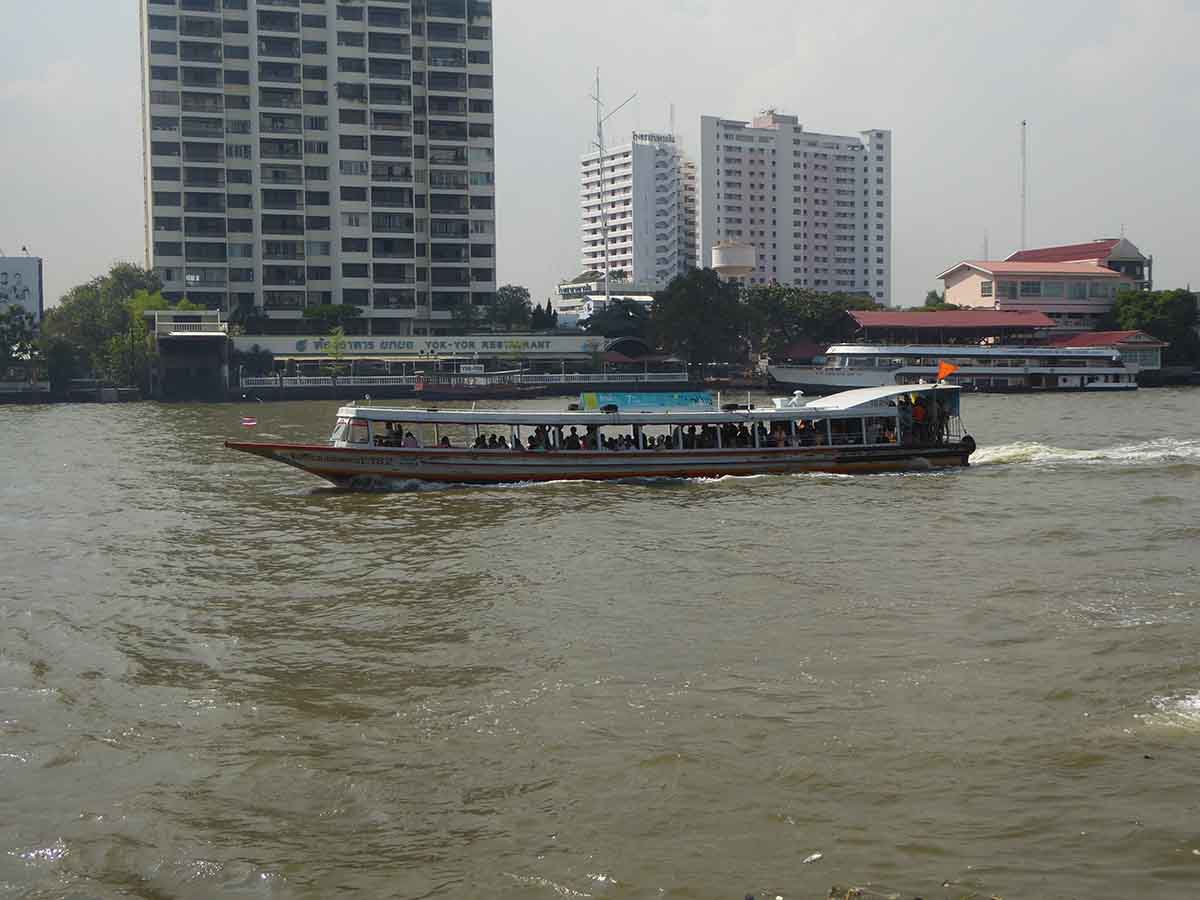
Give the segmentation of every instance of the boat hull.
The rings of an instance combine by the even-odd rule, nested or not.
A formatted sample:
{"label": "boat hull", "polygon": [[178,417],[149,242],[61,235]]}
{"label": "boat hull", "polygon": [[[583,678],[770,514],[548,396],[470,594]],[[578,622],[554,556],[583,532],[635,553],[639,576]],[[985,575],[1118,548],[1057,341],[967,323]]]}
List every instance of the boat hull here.
{"label": "boat hull", "polygon": [[[911,368],[888,370],[857,369],[835,370],[826,368],[794,366],[771,366],[768,373],[776,383],[790,390],[799,390],[808,395],[828,395],[851,389],[909,383],[921,379],[933,383],[937,377],[936,370]],[[1034,374],[1043,379],[1034,383],[1029,375],[1016,370],[987,369],[978,374],[984,381],[976,381],[972,374],[959,372],[953,380],[965,390],[989,393],[1110,392],[1134,391],[1138,389],[1137,381],[1123,382],[1088,382],[1085,376],[1073,375],[1064,380],[1055,375]],[[1008,383],[1002,386],[995,383],[996,377],[1003,377]],[[1054,378],[1053,383],[1047,383],[1046,378]],[[901,376],[906,380],[898,380],[897,376]]]}
{"label": "boat hull", "polygon": [[581,451],[529,452],[446,449],[339,448],[327,445],[242,442],[226,442],[226,447],[296,467],[341,487],[370,488],[381,482],[417,481],[441,483],[486,484],[572,480],[612,480],[646,478],[695,478],[814,472],[861,474],[928,470],[966,466],[975,445],[965,442],[926,447],[874,446],[738,449],[721,450],[597,452]]}

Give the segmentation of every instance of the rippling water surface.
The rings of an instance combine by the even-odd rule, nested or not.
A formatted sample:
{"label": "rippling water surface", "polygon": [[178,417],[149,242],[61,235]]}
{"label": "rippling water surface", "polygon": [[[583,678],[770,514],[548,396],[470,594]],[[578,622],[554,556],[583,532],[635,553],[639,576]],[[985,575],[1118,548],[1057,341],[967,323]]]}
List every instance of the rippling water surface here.
{"label": "rippling water surface", "polygon": [[328,434],[335,404],[0,407],[0,897],[325,897],[654,898],[824,897],[831,883],[883,883],[922,896],[1193,898],[1200,894],[1200,391],[1149,390],[1126,396],[966,397],[965,417],[981,448],[971,470],[944,474],[859,477],[799,476],[615,485],[565,484],[352,494],[329,491],[305,474],[221,449],[247,411],[259,417],[258,434],[305,440]]}

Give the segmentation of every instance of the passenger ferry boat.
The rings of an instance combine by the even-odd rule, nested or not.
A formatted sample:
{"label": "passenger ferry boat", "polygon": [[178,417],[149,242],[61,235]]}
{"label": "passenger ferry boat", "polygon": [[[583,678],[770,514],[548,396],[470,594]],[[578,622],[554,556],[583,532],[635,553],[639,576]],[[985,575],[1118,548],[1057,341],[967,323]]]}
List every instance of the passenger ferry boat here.
{"label": "passenger ferry boat", "polygon": [[913,346],[879,346],[848,344],[829,347],[824,366],[769,365],[769,373],[776,382],[787,387],[818,394],[871,386],[911,384],[934,379],[941,363],[951,363],[960,369],[949,380],[969,390],[996,392],[1047,391],[1112,391],[1137,390],[1138,367],[1125,365],[1116,351],[1096,348],[937,345]]}
{"label": "passenger ferry boat", "polygon": [[612,403],[576,404],[566,411],[446,409],[405,409],[352,405],[340,408],[330,441],[317,444],[229,441],[226,447],[294,466],[344,488],[368,489],[398,481],[476,484],[642,478],[685,478],[805,472],[871,473],[967,466],[976,442],[962,431],[959,387],[943,384],[865,388],[813,400],[797,394],[760,409],[749,406],[716,408],[709,399],[679,408],[650,408],[644,395],[627,409]]}

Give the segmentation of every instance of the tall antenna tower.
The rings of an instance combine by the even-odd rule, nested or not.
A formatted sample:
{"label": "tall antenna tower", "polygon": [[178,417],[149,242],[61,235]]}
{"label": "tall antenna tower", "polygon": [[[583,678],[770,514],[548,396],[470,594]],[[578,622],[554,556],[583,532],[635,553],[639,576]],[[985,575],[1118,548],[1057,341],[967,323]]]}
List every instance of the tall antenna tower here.
{"label": "tall antenna tower", "polygon": [[596,106],[596,140],[594,145],[599,152],[600,194],[601,226],[605,269],[604,276],[606,309],[609,304],[611,295],[610,286],[610,261],[608,217],[608,202],[606,196],[606,152],[604,134],[604,124],[614,115],[627,105],[637,96],[636,92],[605,116],[601,91],[600,70],[597,66],[596,73],[595,93],[592,98]]}
{"label": "tall antenna tower", "polygon": [[1027,138],[1028,126],[1026,120],[1021,120],[1021,155],[1020,188],[1021,219],[1020,224],[1020,250],[1027,250],[1028,182],[1028,157]]}

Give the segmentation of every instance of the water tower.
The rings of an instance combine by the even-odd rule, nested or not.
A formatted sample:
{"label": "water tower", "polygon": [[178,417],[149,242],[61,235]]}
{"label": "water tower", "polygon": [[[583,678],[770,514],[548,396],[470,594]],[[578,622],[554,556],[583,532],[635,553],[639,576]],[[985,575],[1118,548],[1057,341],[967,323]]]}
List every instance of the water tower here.
{"label": "water tower", "polygon": [[757,252],[753,244],[736,241],[723,241],[715,244],[712,251],[712,268],[724,279],[730,281],[746,277],[756,270],[757,264]]}

